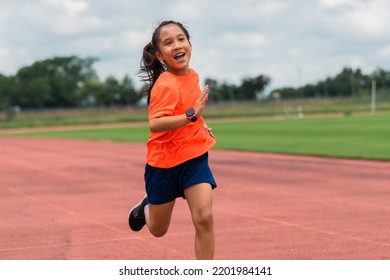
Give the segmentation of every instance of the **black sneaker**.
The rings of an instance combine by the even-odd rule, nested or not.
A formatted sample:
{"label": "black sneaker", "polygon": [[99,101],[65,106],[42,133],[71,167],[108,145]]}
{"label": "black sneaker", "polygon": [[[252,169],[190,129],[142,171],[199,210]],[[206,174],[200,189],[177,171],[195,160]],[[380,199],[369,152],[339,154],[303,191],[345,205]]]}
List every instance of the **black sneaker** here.
{"label": "black sneaker", "polygon": [[128,220],[129,226],[133,231],[140,231],[146,223],[145,218],[144,208],[148,203],[146,194],[141,201],[130,210],[129,216]]}

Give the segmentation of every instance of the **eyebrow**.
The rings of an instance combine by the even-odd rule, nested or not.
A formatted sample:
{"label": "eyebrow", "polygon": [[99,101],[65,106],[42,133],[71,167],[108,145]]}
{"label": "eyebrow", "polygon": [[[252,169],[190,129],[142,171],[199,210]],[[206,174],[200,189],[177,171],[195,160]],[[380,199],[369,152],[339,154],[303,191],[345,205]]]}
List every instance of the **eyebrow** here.
{"label": "eyebrow", "polygon": [[169,38],[166,38],[160,42],[164,43],[173,39],[171,37],[167,37]]}

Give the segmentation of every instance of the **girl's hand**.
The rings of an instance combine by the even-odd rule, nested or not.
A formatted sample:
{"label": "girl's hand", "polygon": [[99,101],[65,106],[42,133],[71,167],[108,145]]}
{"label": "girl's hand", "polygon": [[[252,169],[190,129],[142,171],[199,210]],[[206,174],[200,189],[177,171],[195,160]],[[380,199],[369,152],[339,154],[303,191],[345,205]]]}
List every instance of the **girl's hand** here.
{"label": "girl's hand", "polygon": [[209,88],[207,84],[202,92],[195,106],[194,107],[195,112],[198,118],[200,118],[202,115],[206,104],[208,100],[208,92]]}

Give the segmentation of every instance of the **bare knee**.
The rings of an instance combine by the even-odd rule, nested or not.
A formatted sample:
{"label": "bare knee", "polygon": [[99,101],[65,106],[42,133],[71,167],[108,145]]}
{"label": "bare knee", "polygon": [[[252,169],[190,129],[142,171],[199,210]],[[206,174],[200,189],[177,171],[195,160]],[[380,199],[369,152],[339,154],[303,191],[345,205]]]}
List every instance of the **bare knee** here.
{"label": "bare knee", "polygon": [[213,226],[213,216],[211,208],[205,208],[196,213],[194,213],[193,217],[193,221],[194,225],[197,230],[207,231],[212,230]]}
{"label": "bare knee", "polygon": [[150,233],[154,236],[157,237],[161,237],[165,235],[167,233],[168,229],[169,228],[154,227],[156,228],[149,228]]}
{"label": "bare knee", "polygon": [[148,227],[151,234],[156,237],[160,237],[164,236],[167,232],[169,228],[173,207],[175,203],[174,200],[168,203],[156,205],[150,204],[147,209],[146,218],[146,223]]}
{"label": "bare knee", "polygon": [[167,232],[169,228],[170,221],[165,222],[167,223],[162,223],[161,221],[151,220],[147,225],[151,234],[156,237],[160,237],[164,236]]}

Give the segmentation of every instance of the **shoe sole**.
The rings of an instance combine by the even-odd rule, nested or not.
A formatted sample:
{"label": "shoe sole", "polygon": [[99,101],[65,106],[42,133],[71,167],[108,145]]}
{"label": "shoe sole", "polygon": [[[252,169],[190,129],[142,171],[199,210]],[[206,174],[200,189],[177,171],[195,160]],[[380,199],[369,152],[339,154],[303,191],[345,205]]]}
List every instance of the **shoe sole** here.
{"label": "shoe sole", "polygon": [[134,222],[137,224],[139,219],[134,216],[133,214],[133,210],[141,205],[145,197],[143,197],[140,202],[135,205],[130,211],[129,214],[128,223],[131,230],[136,231],[140,231],[143,227],[146,224],[144,223],[146,222],[142,221],[142,225],[137,226],[131,225],[135,223],[131,223]]}

